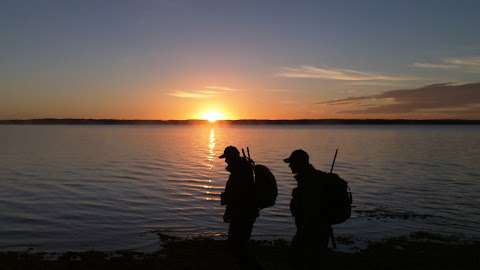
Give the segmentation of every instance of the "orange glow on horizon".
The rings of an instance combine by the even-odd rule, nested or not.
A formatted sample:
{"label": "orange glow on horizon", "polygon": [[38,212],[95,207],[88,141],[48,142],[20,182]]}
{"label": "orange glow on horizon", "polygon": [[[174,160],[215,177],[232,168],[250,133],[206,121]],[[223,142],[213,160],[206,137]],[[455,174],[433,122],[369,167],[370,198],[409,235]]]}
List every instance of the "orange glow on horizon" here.
{"label": "orange glow on horizon", "polygon": [[224,114],[220,112],[216,111],[210,111],[202,113],[201,118],[201,119],[206,120],[207,120],[211,123],[213,123],[217,121],[218,120],[224,120],[226,119]]}

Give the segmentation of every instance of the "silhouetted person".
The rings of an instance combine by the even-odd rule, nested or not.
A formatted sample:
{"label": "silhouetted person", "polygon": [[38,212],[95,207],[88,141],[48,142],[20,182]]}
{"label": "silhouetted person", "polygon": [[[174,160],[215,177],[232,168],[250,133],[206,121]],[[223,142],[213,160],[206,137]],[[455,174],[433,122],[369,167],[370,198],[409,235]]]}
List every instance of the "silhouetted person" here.
{"label": "silhouetted person", "polygon": [[258,215],[258,209],[256,204],[255,195],[254,175],[252,165],[245,159],[240,157],[240,154],[237,148],[233,146],[229,146],[225,148],[224,153],[218,158],[224,158],[227,165],[226,170],[231,172],[226,184],[225,190],[221,195],[221,204],[227,206],[224,215],[224,221],[229,223],[228,236],[228,242],[232,250],[235,257],[240,260],[240,264],[245,264],[248,260],[248,242],[250,238],[255,220]]}
{"label": "silhouetted person", "polygon": [[330,234],[330,226],[327,220],[326,211],[328,197],[324,179],[326,174],[314,168],[309,162],[309,155],[303,150],[299,149],[292,152],[290,156],[284,160],[289,166],[297,183],[297,187],[293,189],[290,205],[291,212],[294,217],[297,230],[292,242],[293,255],[294,263],[298,266],[308,264],[315,264],[320,261],[326,253]]}

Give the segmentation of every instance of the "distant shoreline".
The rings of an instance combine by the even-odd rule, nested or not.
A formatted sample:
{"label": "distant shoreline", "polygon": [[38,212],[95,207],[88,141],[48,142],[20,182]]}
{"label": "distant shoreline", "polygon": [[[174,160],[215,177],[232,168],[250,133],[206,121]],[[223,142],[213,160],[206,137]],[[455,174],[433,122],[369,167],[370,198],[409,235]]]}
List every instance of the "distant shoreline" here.
{"label": "distant shoreline", "polygon": [[[239,120],[219,120],[214,123],[216,125],[480,125],[480,120],[439,119],[437,120],[420,120],[398,119],[320,119],[268,120],[245,119]],[[195,125],[214,124],[204,120],[133,120],[111,119],[69,119],[71,118],[61,119],[48,118],[44,119],[7,120],[0,120],[0,125]]]}

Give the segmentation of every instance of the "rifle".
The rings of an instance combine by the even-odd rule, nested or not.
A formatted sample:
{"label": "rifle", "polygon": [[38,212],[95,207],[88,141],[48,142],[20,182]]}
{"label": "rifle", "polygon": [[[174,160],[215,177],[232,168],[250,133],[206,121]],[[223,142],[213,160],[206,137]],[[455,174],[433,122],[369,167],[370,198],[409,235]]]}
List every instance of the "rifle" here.
{"label": "rifle", "polygon": [[[336,249],[336,244],[335,240],[332,226],[330,226],[330,237],[332,244],[333,249]],[[330,173],[331,175],[333,172],[333,171],[336,159],[338,152],[338,147],[335,152],[333,161],[331,166]]]}
{"label": "rifle", "polygon": [[335,163],[338,152],[338,147],[335,152],[333,161],[331,166],[330,173],[332,173],[334,168]]}
{"label": "rifle", "polygon": [[246,156],[244,148],[241,149],[242,151],[243,156],[247,161],[251,163],[252,167],[256,166],[255,165],[255,162],[251,159],[249,147],[247,145],[246,150],[247,148],[247,154]]}

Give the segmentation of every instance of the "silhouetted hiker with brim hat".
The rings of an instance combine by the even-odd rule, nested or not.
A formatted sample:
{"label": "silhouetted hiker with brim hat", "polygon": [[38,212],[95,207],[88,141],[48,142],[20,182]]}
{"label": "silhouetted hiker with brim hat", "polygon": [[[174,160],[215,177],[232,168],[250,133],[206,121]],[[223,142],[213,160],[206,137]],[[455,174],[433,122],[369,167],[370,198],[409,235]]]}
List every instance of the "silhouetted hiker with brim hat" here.
{"label": "silhouetted hiker with brim hat", "polygon": [[239,260],[240,264],[244,266],[249,263],[248,244],[252,231],[254,223],[258,214],[258,209],[256,204],[255,193],[254,174],[252,165],[246,159],[241,157],[238,149],[234,146],[229,146],[225,148],[224,153],[219,158],[224,159],[227,164],[226,170],[230,172],[226,185],[225,190],[221,195],[221,204],[227,206],[223,218],[226,223],[229,223],[228,236],[228,242],[234,256]]}
{"label": "silhouetted hiker with brim hat", "polygon": [[330,233],[330,226],[326,219],[323,211],[327,204],[324,183],[323,179],[324,173],[316,169],[310,164],[308,153],[301,149],[298,149],[293,151],[289,157],[284,159],[284,162],[288,163],[291,170],[297,183],[297,187],[292,190],[292,196],[290,204],[290,210],[295,220],[297,231],[292,241],[293,261],[297,267],[302,267],[308,264],[313,265],[322,260],[321,257],[326,254]]}
{"label": "silhouetted hiker with brim hat", "polygon": [[301,149],[296,149],[298,150],[294,150],[289,157],[284,159],[284,162],[289,164],[294,162],[296,163],[300,163],[306,165],[310,164],[309,163],[309,157],[308,153]]}
{"label": "silhouetted hiker with brim hat", "polygon": [[218,157],[221,159],[223,159],[229,157],[240,157],[240,153],[238,149],[234,146],[228,146],[224,149],[224,153]]}

